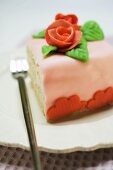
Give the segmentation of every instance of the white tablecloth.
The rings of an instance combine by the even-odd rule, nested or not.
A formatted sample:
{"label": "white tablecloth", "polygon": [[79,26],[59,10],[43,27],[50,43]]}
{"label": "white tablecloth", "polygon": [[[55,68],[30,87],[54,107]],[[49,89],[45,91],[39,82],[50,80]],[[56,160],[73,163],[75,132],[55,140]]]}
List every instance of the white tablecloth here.
{"label": "white tablecloth", "polygon": [[[44,152],[41,152],[40,155],[41,160],[42,170],[113,170],[113,148],[108,148],[110,149],[101,149],[91,152],[77,152],[65,154],[56,154]],[[33,170],[33,166],[31,156],[31,154],[27,151],[17,148],[4,147],[0,146],[0,170]]]}

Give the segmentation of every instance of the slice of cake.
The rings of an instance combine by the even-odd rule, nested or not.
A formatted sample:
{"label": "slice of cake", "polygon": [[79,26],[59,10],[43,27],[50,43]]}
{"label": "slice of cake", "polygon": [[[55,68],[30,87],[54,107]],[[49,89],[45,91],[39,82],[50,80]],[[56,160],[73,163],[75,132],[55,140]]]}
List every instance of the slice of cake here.
{"label": "slice of cake", "polygon": [[68,15],[58,14],[55,18],[56,20],[45,30],[36,35],[29,41],[28,46],[28,53],[29,71],[33,88],[39,101],[41,107],[48,121],[53,122],[61,119],[61,118],[69,116],[73,113],[82,112],[86,110],[94,110],[109,104],[113,103],[113,47],[104,40],[104,36],[102,30],[96,22],[92,21],[87,22],[82,26],[78,26],[78,20],[77,16],[73,15]]}

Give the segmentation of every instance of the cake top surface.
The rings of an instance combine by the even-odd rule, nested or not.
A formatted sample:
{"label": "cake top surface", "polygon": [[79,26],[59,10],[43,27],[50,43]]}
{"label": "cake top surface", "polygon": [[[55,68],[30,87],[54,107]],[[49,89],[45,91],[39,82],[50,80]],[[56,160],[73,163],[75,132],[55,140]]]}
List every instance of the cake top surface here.
{"label": "cake top surface", "polygon": [[[78,60],[74,60],[74,59],[69,57],[64,54],[60,53],[51,54],[51,57],[47,56],[49,57],[44,58],[43,56],[41,47],[44,45],[47,45],[47,43],[45,39],[32,39],[34,38],[30,39],[28,43],[28,47],[32,52],[33,54],[36,58],[37,62],[40,66],[47,67],[49,63],[49,68],[51,64],[51,68],[58,64],[60,66],[64,65],[65,63],[74,65],[76,66],[78,64],[83,66],[88,65],[88,64],[89,63],[84,63]],[[87,47],[88,45],[89,60],[88,62],[92,61],[93,60],[98,59],[98,61],[105,58],[107,54],[110,57],[108,58],[113,57],[113,48],[109,43],[104,40],[101,41],[98,41],[88,42]]]}

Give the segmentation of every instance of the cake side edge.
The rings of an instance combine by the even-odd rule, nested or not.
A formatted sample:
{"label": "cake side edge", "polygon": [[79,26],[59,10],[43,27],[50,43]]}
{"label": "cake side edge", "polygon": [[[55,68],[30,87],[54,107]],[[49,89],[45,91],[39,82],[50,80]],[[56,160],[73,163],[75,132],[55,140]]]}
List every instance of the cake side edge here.
{"label": "cake side edge", "polygon": [[29,74],[31,81],[31,86],[36,96],[36,97],[41,109],[45,116],[46,116],[46,111],[45,98],[43,85],[41,72],[40,67],[37,62],[37,60],[35,56],[36,55],[33,55],[32,51],[28,46],[27,49],[27,58],[29,66]]}

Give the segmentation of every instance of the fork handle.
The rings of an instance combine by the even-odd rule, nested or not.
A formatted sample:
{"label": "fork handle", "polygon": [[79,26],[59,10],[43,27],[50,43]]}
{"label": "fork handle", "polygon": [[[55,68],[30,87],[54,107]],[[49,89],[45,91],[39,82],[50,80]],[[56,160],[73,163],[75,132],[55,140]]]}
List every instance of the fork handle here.
{"label": "fork handle", "polygon": [[18,77],[18,81],[20,93],[22,105],[23,109],[24,117],[26,125],[28,135],[30,146],[31,151],[34,165],[34,169],[37,170],[41,170],[41,166],[40,161],[38,148],[36,138],[34,126],[32,115],[30,107],[30,105],[28,97],[27,90],[25,82],[24,77],[20,77],[22,76]]}

